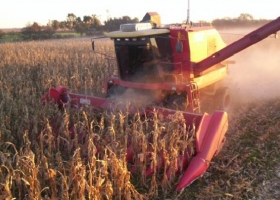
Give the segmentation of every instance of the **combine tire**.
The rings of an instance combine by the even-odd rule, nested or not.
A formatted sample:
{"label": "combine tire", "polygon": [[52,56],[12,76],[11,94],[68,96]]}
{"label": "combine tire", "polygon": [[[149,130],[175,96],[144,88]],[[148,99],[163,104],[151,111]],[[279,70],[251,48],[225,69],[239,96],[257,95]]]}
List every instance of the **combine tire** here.
{"label": "combine tire", "polygon": [[228,111],[230,110],[231,102],[230,92],[229,88],[225,87],[220,89],[216,92],[214,99],[215,110],[216,109],[224,111]]}

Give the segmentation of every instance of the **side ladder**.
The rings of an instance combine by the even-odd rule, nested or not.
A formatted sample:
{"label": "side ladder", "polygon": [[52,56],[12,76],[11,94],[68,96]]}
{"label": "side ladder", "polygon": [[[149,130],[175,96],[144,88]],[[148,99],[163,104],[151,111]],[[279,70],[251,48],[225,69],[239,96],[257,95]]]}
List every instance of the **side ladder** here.
{"label": "side ladder", "polygon": [[190,95],[189,99],[190,105],[190,110],[192,110],[192,112],[196,113],[200,113],[200,103],[199,96],[198,87],[196,82],[191,82],[190,85]]}

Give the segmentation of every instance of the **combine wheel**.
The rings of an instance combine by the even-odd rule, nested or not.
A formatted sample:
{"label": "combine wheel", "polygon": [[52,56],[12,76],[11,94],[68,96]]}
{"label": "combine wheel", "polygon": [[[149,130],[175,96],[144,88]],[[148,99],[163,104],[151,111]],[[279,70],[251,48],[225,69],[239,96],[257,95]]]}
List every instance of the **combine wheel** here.
{"label": "combine wheel", "polygon": [[231,104],[230,92],[229,88],[225,87],[218,89],[215,95],[214,100],[214,108],[220,110],[225,111],[229,111]]}

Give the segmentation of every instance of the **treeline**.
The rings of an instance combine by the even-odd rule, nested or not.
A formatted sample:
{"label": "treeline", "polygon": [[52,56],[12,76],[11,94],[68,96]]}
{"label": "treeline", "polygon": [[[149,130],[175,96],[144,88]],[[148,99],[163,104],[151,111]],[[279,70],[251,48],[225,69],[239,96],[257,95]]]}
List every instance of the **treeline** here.
{"label": "treeline", "polygon": [[246,13],[242,13],[236,18],[230,18],[228,17],[220,19],[216,19],[212,21],[212,25],[217,28],[226,28],[243,27],[254,27],[263,25],[267,23],[272,20],[263,19],[259,19],[257,20],[251,15]]}
{"label": "treeline", "polygon": [[105,31],[111,31],[118,30],[121,24],[128,23],[135,23],[139,22],[138,18],[130,18],[129,16],[125,16],[117,18],[111,18],[107,20],[102,24],[99,18],[95,15],[79,17],[72,13],[69,13],[65,21],[52,20],[46,25],[39,25],[36,21],[32,24],[27,25],[26,27],[22,28],[20,32],[16,33],[14,32],[6,33],[0,30],[0,41],[6,39],[4,38],[9,38],[15,41],[22,40],[38,40],[60,38],[65,38],[72,37],[76,36],[75,33],[81,35],[79,36],[86,35],[92,35],[101,34]]}
{"label": "treeline", "polygon": [[[0,41],[10,41],[33,40],[51,39],[58,38],[65,38],[86,35],[96,35],[101,34],[105,31],[112,31],[119,30],[120,24],[131,23],[135,23],[139,22],[138,18],[132,18],[128,16],[124,16],[119,18],[110,18],[105,21],[102,24],[100,20],[96,15],[86,15],[82,17],[79,17],[72,13],[69,13],[64,21],[52,20],[46,25],[40,25],[36,22],[30,24],[23,28],[20,32],[16,33],[14,32],[6,33],[0,30]],[[252,15],[246,13],[242,13],[236,18],[228,18],[216,19],[212,21],[212,25],[217,28],[237,27],[260,26],[270,21],[265,19],[255,20]]]}
{"label": "treeline", "polygon": [[91,34],[95,32],[104,31],[111,31],[118,30],[121,24],[128,23],[135,23],[139,22],[138,18],[133,18],[133,19],[128,16],[124,16],[119,18],[111,18],[105,21],[104,20],[104,24],[102,24],[99,18],[95,15],[87,16],[83,16],[83,18],[79,17],[72,13],[67,14],[67,19],[66,21],[62,21],[60,22],[56,20],[51,21],[49,24],[54,30],[59,30],[57,29],[64,30],[70,30],[75,31],[81,35],[86,34]]}

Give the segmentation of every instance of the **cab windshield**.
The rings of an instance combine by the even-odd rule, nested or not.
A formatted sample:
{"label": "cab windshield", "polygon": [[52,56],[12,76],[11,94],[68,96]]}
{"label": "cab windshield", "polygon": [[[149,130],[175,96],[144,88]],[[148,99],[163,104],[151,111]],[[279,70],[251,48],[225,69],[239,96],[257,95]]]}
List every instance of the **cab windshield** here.
{"label": "cab windshield", "polygon": [[171,48],[170,41],[167,35],[165,36],[150,37],[136,38],[125,38],[115,39],[115,49],[119,68],[120,78],[127,81],[138,82],[162,82],[161,71],[162,70],[159,65],[161,63],[165,65],[169,65],[170,70],[172,70],[172,53]]}

